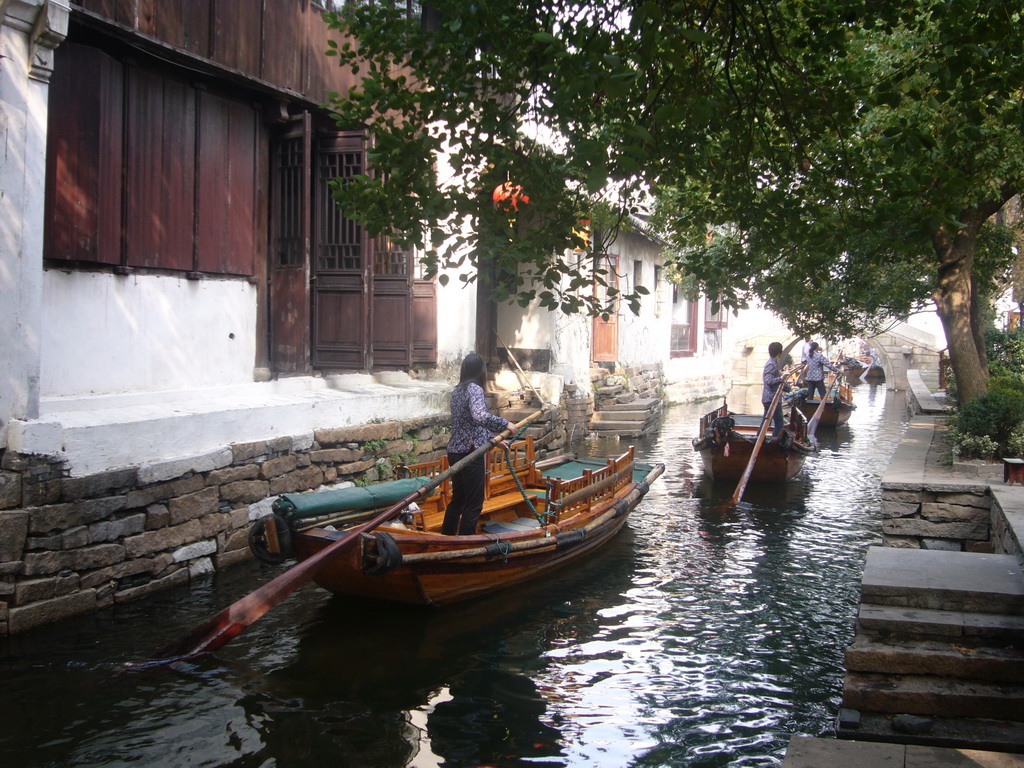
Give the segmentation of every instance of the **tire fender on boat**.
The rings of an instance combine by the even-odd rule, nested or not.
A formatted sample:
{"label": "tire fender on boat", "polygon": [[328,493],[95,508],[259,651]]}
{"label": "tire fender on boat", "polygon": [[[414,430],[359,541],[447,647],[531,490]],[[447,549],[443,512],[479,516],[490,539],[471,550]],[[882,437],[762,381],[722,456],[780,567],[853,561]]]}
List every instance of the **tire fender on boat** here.
{"label": "tire fender on boat", "polygon": [[402,564],[402,553],[394,538],[384,531],[375,531],[367,534],[363,534],[365,543],[369,538],[376,543],[375,554],[368,551],[364,548],[362,571],[369,575],[381,575],[391,572]]}
{"label": "tire fender on boat", "polygon": [[[250,550],[259,561],[272,565],[277,565],[282,563],[293,556],[291,527],[287,520],[276,512],[270,515],[256,520],[249,529],[247,541]],[[270,551],[266,530],[268,520],[272,520],[275,526],[280,551],[275,553]]]}

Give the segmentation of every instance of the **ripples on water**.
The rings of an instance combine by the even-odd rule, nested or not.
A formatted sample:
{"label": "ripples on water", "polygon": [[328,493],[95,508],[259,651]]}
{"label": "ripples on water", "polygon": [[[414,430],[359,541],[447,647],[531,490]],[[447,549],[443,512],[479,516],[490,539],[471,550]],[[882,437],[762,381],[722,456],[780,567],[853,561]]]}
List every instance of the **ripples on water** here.
{"label": "ripples on water", "polygon": [[[735,489],[709,484],[689,443],[705,405],[670,408],[659,434],[637,444],[638,457],[667,465],[624,531],[587,564],[565,571],[553,582],[530,585],[466,605],[437,610],[364,603],[329,595],[309,584],[211,658],[145,673],[117,674],[120,665],[143,657],[278,573],[254,564],[238,566],[190,592],[174,591],[9,639],[0,658],[0,765],[14,766],[352,766],[356,768],[515,766],[778,766],[792,734],[828,734],[841,694],[843,649],[851,638],[865,547],[879,539],[879,479],[906,424],[902,395],[864,384],[856,389],[857,408],[848,427],[821,433],[821,446],[797,480],[778,488],[750,485],[736,509],[721,508]],[[624,449],[616,440],[585,443],[582,452],[610,456]]]}

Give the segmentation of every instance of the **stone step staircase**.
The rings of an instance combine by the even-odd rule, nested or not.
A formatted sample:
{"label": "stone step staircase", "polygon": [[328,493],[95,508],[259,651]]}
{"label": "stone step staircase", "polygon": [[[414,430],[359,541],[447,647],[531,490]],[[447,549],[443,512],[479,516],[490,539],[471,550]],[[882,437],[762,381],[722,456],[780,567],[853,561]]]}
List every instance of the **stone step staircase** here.
{"label": "stone step staircase", "polygon": [[594,413],[590,425],[591,430],[605,436],[615,435],[619,436],[636,437],[650,433],[657,429],[662,409],[662,401],[657,398],[641,398],[625,395],[622,402],[604,405],[601,410]]}
{"label": "stone step staircase", "polygon": [[846,672],[837,735],[841,738],[1024,752],[1024,577],[1014,556],[948,551],[870,547],[866,558],[855,638],[846,651]]}
{"label": "stone step staircase", "polygon": [[594,409],[589,426],[590,432],[599,437],[639,437],[651,434],[656,431],[662,414],[662,399],[659,391],[664,381],[662,368],[658,365],[641,368],[632,367],[618,368],[613,374],[602,368],[591,369],[591,379],[594,389]]}

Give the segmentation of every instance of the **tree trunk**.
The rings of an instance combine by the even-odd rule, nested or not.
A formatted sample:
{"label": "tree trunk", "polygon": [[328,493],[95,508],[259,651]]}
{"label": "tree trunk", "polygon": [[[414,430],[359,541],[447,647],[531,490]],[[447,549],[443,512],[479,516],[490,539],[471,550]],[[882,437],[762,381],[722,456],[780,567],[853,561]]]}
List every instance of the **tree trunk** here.
{"label": "tree trunk", "polygon": [[973,326],[974,314],[972,310],[972,272],[978,226],[964,226],[952,235],[944,228],[934,235],[933,242],[940,264],[934,298],[937,311],[945,332],[952,370],[956,380],[960,401],[965,402],[985,392],[987,388],[987,362],[984,345],[979,348],[977,339],[983,336],[983,328],[977,334]]}
{"label": "tree trunk", "polygon": [[987,347],[985,339],[986,326],[989,321],[986,310],[987,299],[982,300],[983,293],[979,289],[976,280],[972,274],[971,285],[971,326],[983,374],[987,382],[990,375],[987,357]]}

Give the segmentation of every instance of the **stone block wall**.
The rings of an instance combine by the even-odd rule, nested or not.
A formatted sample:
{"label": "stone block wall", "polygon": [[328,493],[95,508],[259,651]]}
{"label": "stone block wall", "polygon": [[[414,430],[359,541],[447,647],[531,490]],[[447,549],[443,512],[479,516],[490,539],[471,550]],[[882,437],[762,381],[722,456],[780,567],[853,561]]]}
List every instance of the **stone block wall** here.
{"label": "stone block wall", "polygon": [[[246,543],[251,522],[270,513],[271,502],[280,494],[390,479],[397,464],[433,460],[443,455],[448,439],[448,414],[412,421],[395,421],[319,431],[265,441],[231,445],[202,456],[70,478],[59,460],[7,453],[0,456],[0,634],[16,633],[70,616],[138,598],[161,589],[182,585],[251,556]],[[554,419],[533,427],[542,452],[558,447],[565,436]]]}
{"label": "stone block wall", "polygon": [[886,546],[907,548],[932,549],[978,552],[992,552],[993,498],[984,486],[946,487],[925,485],[917,489],[887,488],[883,485],[881,506],[883,542]]}

